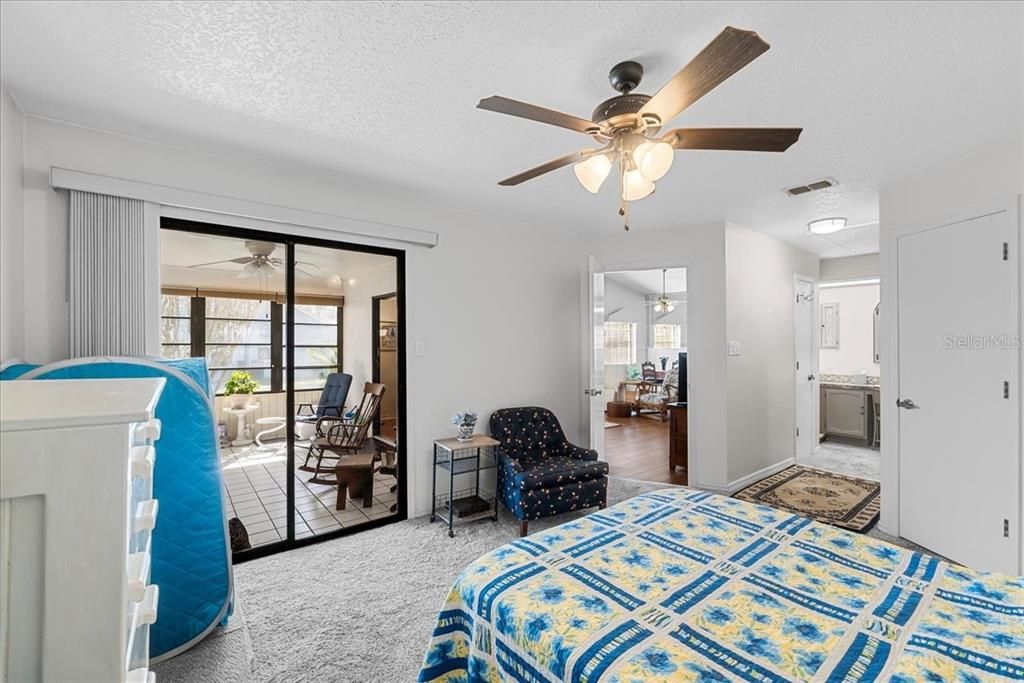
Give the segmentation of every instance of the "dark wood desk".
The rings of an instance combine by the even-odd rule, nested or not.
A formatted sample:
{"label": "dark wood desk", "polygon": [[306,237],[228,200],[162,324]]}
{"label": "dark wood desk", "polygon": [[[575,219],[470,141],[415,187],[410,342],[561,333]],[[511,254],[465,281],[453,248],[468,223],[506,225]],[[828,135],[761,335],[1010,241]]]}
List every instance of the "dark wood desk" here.
{"label": "dark wood desk", "polygon": [[670,470],[674,471],[678,467],[682,467],[684,471],[688,469],[688,409],[686,403],[668,403],[669,415],[669,462]]}

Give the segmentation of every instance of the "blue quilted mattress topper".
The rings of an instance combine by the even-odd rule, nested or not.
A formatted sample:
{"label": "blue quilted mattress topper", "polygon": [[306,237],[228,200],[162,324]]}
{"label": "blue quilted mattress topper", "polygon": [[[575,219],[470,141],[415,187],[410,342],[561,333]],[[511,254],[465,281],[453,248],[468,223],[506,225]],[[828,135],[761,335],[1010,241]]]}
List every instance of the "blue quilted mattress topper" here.
{"label": "blue quilted mattress topper", "polygon": [[233,589],[230,544],[227,530],[217,436],[205,358],[172,361],[138,358],[83,358],[42,366],[19,375],[21,379],[51,379],[165,377],[166,385],[155,411],[162,426],[160,439],[155,444],[154,496],[159,502],[158,520],[152,536],[151,581],[160,588],[158,619],[150,628],[150,649],[153,662],[172,657],[197,643],[230,615]]}

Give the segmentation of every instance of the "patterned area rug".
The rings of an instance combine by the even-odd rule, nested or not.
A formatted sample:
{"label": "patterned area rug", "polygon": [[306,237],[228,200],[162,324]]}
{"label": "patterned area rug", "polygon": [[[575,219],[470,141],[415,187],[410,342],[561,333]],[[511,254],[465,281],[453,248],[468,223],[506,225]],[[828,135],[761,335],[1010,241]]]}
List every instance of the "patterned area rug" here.
{"label": "patterned area rug", "polygon": [[880,507],[880,486],[878,482],[831,473],[798,465],[794,465],[737,492],[734,497],[740,499],[787,510],[818,521],[862,533],[868,531],[878,519]]}

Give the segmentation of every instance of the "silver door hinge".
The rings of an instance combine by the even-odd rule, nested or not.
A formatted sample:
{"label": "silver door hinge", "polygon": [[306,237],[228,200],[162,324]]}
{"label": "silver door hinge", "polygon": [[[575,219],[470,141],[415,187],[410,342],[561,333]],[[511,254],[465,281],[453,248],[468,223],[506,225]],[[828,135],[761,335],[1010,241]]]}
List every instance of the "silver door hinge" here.
{"label": "silver door hinge", "polygon": [[799,370],[800,368],[800,363],[798,360],[796,363],[796,369]]}
{"label": "silver door hinge", "polygon": [[1009,538],[1009,520],[1004,518],[1003,523],[1003,536],[1007,538]]}
{"label": "silver door hinge", "polygon": [[1009,381],[1003,381],[1003,399],[1010,399],[1010,394]]}
{"label": "silver door hinge", "polygon": [[1002,261],[1009,261],[1009,242],[1002,242]]}

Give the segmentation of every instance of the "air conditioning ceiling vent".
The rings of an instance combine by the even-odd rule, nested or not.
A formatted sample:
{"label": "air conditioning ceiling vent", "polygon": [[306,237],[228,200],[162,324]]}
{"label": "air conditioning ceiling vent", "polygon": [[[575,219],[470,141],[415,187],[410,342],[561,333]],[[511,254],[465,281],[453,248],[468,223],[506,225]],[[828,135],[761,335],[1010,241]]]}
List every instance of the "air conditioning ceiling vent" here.
{"label": "air conditioning ceiling vent", "polygon": [[808,184],[789,188],[784,191],[791,196],[796,196],[832,187],[838,184],[837,181],[831,178],[826,178],[821,180],[809,183]]}

